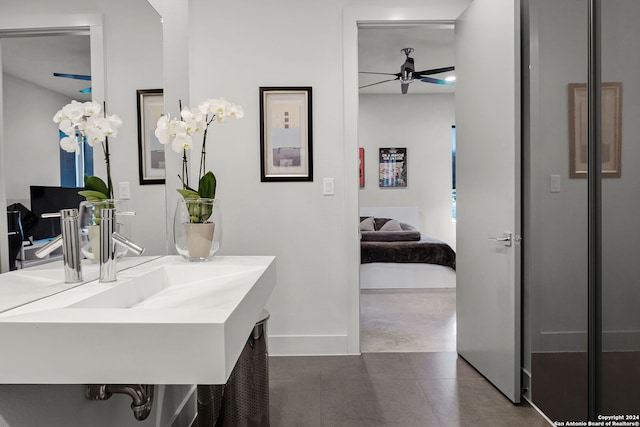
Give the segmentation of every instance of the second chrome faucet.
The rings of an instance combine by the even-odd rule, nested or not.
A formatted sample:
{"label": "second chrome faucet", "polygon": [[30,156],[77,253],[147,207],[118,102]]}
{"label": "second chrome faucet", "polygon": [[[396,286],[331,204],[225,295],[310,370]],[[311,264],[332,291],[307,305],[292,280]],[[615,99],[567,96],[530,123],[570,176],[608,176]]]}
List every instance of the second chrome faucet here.
{"label": "second chrome faucet", "polygon": [[116,245],[120,245],[127,248],[137,255],[142,255],[145,249],[136,244],[120,234],[116,231],[117,219],[117,215],[132,215],[135,213],[129,212],[117,212],[115,208],[106,208],[101,210],[100,235],[100,282],[112,282],[117,280],[116,276],[117,270],[116,264],[117,254]]}

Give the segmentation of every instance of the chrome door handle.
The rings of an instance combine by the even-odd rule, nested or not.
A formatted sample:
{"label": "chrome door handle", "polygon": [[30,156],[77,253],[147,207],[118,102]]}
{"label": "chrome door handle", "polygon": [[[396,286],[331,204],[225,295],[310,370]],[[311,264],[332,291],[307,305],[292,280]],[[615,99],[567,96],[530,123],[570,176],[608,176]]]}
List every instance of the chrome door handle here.
{"label": "chrome door handle", "polygon": [[494,240],[499,242],[503,242],[505,246],[511,246],[512,244],[512,234],[508,232],[504,232],[502,237],[489,237],[488,240]]}

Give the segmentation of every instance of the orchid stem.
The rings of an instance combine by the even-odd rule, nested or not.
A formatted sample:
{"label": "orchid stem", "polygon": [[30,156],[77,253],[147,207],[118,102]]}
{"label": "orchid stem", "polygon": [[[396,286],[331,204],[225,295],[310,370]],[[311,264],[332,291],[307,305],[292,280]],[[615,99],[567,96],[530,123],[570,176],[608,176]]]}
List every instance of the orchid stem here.
{"label": "orchid stem", "polygon": [[[182,173],[182,177],[183,189],[185,189],[190,186],[189,185],[188,160],[187,162],[187,160],[186,149],[183,149],[183,158]],[[186,184],[185,182],[186,179]]]}
{"label": "orchid stem", "polygon": [[[109,150],[108,137],[105,137],[104,143],[102,144],[105,157],[106,168],[107,172],[107,180],[108,198],[112,199],[114,198],[113,193],[113,188],[111,176],[110,161],[110,155]],[[106,101],[103,101],[103,117],[106,118]]]}
{"label": "orchid stem", "polygon": [[205,118],[206,124],[205,129],[203,135],[203,139],[201,155],[199,173],[199,177],[200,179],[205,175],[206,171],[206,143],[208,128],[209,126],[217,116],[215,113],[208,122]]}
{"label": "orchid stem", "polygon": [[102,145],[105,158],[106,167],[107,175],[107,180],[108,198],[113,199],[113,188],[111,176],[110,161],[110,155],[109,151],[108,138],[104,138],[106,139]]}

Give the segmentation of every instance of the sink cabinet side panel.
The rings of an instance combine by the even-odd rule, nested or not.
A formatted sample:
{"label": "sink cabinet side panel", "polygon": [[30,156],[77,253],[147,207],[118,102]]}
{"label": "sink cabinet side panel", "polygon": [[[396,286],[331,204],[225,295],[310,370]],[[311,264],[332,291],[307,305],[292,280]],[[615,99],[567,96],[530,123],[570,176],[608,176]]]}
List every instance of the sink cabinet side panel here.
{"label": "sink cabinet side panel", "polygon": [[194,387],[189,385],[179,385],[156,386],[153,406],[150,416],[144,421],[136,420],[130,407],[132,398],[122,395],[115,395],[105,401],[89,401],[84,398],[85,385],[0,385],[0,425],[4,427],[42,426],[53,427],[83,426],[102,427],[138,427],[151,426],[170,427],[176,425],[190,425],[190,421],[184,424],[183,420],[193,420],[196,411],[193,391]]}

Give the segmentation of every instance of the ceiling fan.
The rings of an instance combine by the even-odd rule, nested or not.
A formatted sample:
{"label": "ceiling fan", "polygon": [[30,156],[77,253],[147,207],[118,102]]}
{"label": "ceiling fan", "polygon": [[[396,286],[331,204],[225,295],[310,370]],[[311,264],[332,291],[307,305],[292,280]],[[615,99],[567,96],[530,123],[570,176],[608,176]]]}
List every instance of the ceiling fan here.
{"label": "ceiling fan", "polygon": [[431,75],[452,71],[456,68],[452,66],[419,71],[415,71],[414,59],[409,56],[414,49],[412,48],[404,48],[400,50],[406,55],[405,62],[401,65],[399,73],[361,72],[363,74],[370,74],[387,75],[396,76],[394,78],[383,80],[375,83],[364,85],[359,88],[363,88],[379,84],[386,82],[399,80],[401,84],[401,93],[406,95],[409,84],[416,80],[419,80],[423,82],[449,86],[453,86],[454,84],[452,80],[446,80],[429,77]]}
{"label": "ceiling fan", "polygon": [[[68,78],[72,79],[90,81],[92,76],[88,75],[71,74],[67,73],[55,73],[54,71],[53,75],[57,77]],[[79,90],[80,93],[91,93],[91,87],[90,87]]]}

